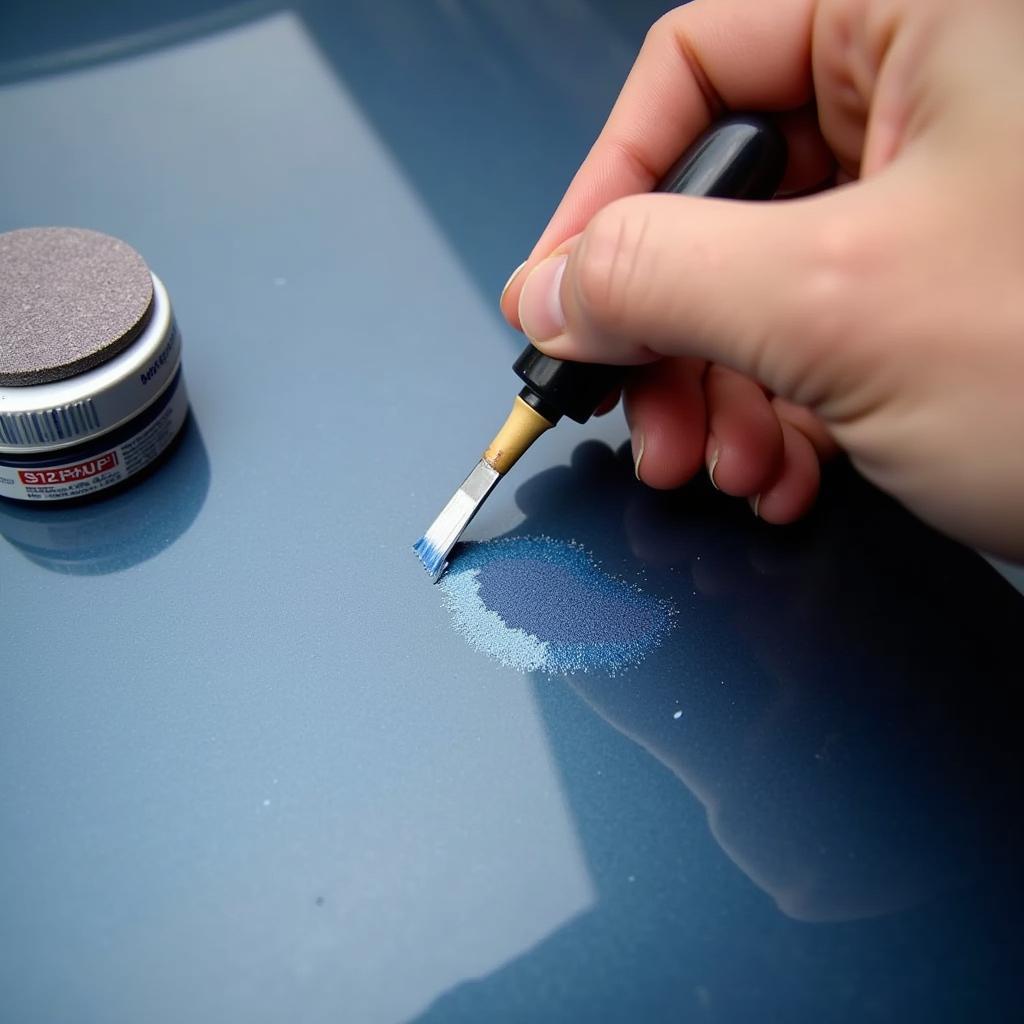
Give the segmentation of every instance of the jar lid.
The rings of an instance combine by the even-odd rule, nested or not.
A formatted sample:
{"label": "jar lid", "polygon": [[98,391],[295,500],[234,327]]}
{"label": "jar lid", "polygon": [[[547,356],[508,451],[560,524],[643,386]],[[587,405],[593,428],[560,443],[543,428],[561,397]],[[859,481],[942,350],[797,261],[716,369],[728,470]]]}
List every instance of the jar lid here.
{"label": "jar lid", "polygon": [[0,386],[0,452],[44,452],[72,446],[114,429],[142,411],[158,398],[173,379],[180,363],[180,337],[175,327],[167,293],[158,278],[147,270],[151,295],[150,309],[141,330],[128,345],[111,358],[107,348],[104,362],[68,378],[30,385]]}
{"label": "jar lid", "polygon": [[0,234],[0,386],[25,386],[67,379],[105,362],[128,347],[143,330],[152,306],[153,291],[149,269],[140,255],[127,243],[99,232],[77,228],[49,227],[22,229]]}

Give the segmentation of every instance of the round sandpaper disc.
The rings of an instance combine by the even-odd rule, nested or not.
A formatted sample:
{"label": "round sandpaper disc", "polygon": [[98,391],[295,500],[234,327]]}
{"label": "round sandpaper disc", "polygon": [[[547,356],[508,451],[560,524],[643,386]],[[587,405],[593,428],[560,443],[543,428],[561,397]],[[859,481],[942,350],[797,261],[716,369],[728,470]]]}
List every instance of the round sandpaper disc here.
{"label": "round sandpaper disc", "polygon": [[0,234],[0,386],[24,386],[65,379],[105,362],[130,345],[145,325],[153,300],[152,278],[144,260],[131,246],[117,239],[91,230],[67,228],[29,228]]}

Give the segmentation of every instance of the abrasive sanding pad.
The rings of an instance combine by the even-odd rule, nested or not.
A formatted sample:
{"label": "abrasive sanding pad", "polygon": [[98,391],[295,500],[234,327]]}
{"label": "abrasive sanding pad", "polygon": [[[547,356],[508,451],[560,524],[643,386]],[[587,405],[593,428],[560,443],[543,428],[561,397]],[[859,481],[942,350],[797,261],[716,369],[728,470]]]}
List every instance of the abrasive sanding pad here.
{"label": "abrasive sanding pad", "polygon": [[67,379],[105,362],[129,346],[144,328],[153,303],[153,283],[149,269],[140,255],[125,242],[92,230],[55,227],[22,229],[0,234],[0,386],[26,386]]}

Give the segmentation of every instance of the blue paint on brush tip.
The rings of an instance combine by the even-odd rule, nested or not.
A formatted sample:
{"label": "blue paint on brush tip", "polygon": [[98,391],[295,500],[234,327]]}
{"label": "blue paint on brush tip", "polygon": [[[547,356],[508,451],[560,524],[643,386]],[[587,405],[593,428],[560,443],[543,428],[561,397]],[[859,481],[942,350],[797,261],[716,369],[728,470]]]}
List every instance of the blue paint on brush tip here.
{"label": "blue paint on brush tip", "polygon": [[560,676],[592,672],[616,675],[639,664],[673,627],[674,606],[604,572],[581,545],[544,536],[524,536],[463,545],[438,585],[456,628],[471,645],[506,666],[522,671]]}
{"label": "blue paint on brush tip", "polygon": [[444,567],[444,557],[435,546],[423,536],[413,545],[413,549],[426,569],[435,579]]}

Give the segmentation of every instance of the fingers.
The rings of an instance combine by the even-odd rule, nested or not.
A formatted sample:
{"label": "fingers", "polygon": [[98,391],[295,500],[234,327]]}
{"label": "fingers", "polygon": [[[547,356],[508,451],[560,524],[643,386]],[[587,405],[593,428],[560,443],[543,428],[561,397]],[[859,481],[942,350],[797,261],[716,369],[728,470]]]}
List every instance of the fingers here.
{"label": "fingers", "polygon": [[502,309],[511,324],[518,327],[518,293],[529,270],[570,236],[583,230],[596,212],[618,197],[649,191],[680,154],[722,109],[792,110],[807,104],[812,94],[810,51],[813,0],[778,0],[770,5],[746,0],[697,0],[664,16],[652,27],[606,124],[525,265],[503,294]]}
{"label": "fingers", "polygon": [[722,366],[710,366],[704,373],[696,360],[667,359],[633,372],[625,385],[626,405],[637,477],[652,488],[674,489],[688,481],[705,461],[713,485],[726,494],[747,500],[760,518],[775,524],[789,523],[801,517],[813,504],[820,482],[819,459],[835,453],[835,445],[824,426],[810,411],[770,398],[757,383]]}
{"label": "fingers", "polygon": [[[801,427],[780,416],[776,406],[755,382],[722,367],[712,367],[706,378],[705,387],[709,416],[709,432],[706,449],[708,472],[715,487],[728,494],[747,499],[755,514],[767,522],[779,525],[795,522],[810,509],[817,495],[820,483],[820,462],[818,450]],[[816,430],[827,438],[825,430],[810,412],[786,405],[782,410],[809,430]]]}
{"label": "fingers", "polygon": [[756,515],[767,522],[775,524],[783,524],[793,522],[803,516],[810,508],[817,494],[820,483],[820,466],[814,449],[807,437],[789,423],[783,423],[781,427],[783,436],[783,458],[781,468],[775,480],[762,492],[750,499],[750,504]]}
{"label": "fingers", "polygon": [[705,378],[705,391],[708,409],[708,437],[706,443],[706,457],[709,474],[715,487],[730,495],[745,497],[758,494],[775,479],[783,461],[783,433],[779,420],[762,388],[752,380],[722,366],[711,366]]}
{"label": "fingers", "polygon": [[652,487],[663,489],[677,488],[690,479],[702,466],[705,443],[706,409],[702,384],[703,362],[691,359],[664,360],[635,371],[627,383],[625,409],[630,427],[635,471],[638,479]]}
{"label": "fingers", "polygon": [[840,449],[823,421],[809,409],[775,396],[771,402],[774,411],[779,420],[790,424],[802,432],[812,444],[820,462],[824,462],[834,457]]}

